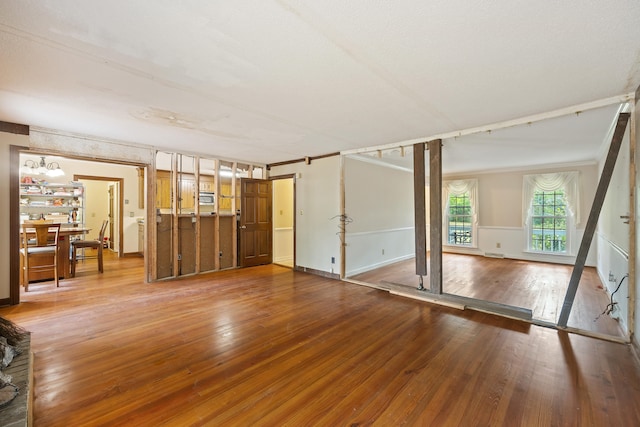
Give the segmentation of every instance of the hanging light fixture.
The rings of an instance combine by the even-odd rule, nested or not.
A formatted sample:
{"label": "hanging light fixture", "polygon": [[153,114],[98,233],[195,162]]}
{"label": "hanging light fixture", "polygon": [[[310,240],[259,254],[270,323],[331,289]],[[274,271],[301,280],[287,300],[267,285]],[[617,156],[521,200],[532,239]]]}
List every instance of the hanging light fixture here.
{"label": "hanging light fixture", "polygon": [[28,159],[29,160],[25,160],[24,164],[20,167],[20,173],[23,174],[37,174],[36,170],[38,166],[38,165],[35,161]]}
{"label": "hanging light fixture", "polygon": [[20,168],[20,173],[25,174],[46,175],[50,177],[57,177],[65,175],[64,171],[60,167],[60,166],[57,162],[53,162],[47,163],[44,156],[42,156],[39,162],[34,161],[29,159],[25,160],[24,164]]}

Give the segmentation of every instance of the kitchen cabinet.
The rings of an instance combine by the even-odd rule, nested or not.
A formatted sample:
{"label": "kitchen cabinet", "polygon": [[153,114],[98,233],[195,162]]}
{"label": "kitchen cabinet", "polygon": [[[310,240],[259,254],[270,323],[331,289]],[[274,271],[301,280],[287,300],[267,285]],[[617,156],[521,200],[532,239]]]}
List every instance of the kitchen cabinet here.
{"label": "kitchen cabinet", "polygon": [[163,209],[171,209],[171,172],[169,171],[157,170],[156,191],[156,208]]}

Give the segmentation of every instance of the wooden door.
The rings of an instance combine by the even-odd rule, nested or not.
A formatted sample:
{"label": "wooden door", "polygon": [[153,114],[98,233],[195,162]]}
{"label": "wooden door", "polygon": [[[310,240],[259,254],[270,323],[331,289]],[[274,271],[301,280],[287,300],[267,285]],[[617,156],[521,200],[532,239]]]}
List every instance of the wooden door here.
{"label": "wooden door", "polygon": [[239,264],[243,267],[272,263],[272,182],[268,180],[248,179],[242,178],[241,183],[241,207],[238,231],[239,235]]}

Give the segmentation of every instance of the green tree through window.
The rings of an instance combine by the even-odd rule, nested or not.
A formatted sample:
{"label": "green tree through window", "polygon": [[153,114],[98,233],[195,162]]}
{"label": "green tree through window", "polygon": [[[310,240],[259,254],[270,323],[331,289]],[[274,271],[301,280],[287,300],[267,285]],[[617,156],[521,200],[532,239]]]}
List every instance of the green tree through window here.
{"label": "green tree through window", "polygon": [[449,196],[449,207],[447,216],[448,222],[448,236],[447,243],[453,245],[463,245],[470,246],[472,243],[472,209],[468,192],[461,194]]}
{"label": "green tree through window", "polygon": [[567,249],[567,212],[566,201],[564,191],[560,190],[550,191],[541,191],[535,190],[532,205],[530,244],[530,248],[535,251],[560,253],[564,253]]}

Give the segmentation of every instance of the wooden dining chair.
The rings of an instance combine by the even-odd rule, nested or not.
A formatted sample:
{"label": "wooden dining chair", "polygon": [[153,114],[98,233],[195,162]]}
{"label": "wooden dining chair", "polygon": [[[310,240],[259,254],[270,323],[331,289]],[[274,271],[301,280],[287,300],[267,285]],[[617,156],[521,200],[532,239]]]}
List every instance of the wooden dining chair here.
{"label": "wooden dining chair", "polygon": [[52,271],[56,286],[59,286],[58,256],[59,246],[60,223],[41,222],[29,222],[22,224],[22,241],[20,250],[23,262],[23,283],[26,291],[28,291],[30,272]]}
{"label": "wooden dining chair", "polygon": [[104,219],[98,237],[94,240],[75,240],[71,242],[71,277],[75,277],[77,258],[77,249],[85,249],[90,248],[98,250],[97,258],[98,260],[98,269],[101,274],[104,270],[103,265],[103,253],[104,235],[109,221]]}

